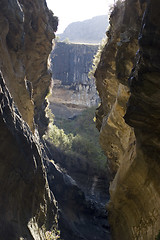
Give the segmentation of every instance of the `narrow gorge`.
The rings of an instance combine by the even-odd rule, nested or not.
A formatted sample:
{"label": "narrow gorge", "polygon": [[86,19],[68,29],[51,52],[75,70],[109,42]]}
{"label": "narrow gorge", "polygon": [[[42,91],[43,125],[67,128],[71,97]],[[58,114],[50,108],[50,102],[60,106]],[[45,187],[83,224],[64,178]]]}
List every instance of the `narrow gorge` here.
{"label": "narrow gorge", "polygon": [[[119,0],[115,1],[109,20],[109,27],[106,31],[106,39],[100,47],[96,45],[61,42],[54,41],[58,23],[58,17],[48,8],[45,0],[0,0],[0,137],[1,141],[0,154],[0,240],[105,240],[160,240],[160,160],[159,120],[160,116],[159,103],[160,53],[160,2],[156,0]],[[65,142],[59,146],[52,144],[46,136],[53,126],[55,130],[62,128],[60,132],[65,138]],[[91,119],[95,110],[96,123]],[[102,151],[98,146],[98,134]],[[71,130],[79,129],[77,133]],[[72,139],[72,149],[69,143]],[[90,71],[91,78],[87,77]],[[51,111],[55,114],[54,120]],[[51,138],[56,137],[54,132]],[[57,124],[55,128],[53,121]],[[92,70],[92,60],[94,65]],[[50,61],[50,70],[48,65]]]}

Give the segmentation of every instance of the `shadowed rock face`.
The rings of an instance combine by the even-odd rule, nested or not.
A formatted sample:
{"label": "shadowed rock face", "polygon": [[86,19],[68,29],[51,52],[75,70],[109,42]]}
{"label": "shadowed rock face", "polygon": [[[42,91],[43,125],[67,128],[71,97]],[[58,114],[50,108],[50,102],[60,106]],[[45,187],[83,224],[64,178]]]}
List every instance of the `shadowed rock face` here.
{"label": "shadowed rock face", "polygon": [[[1,143],[0,154],[0,180],[2,184],[0,191],[0,235],[5,240],[15,240],[19,239],[36,240],[46,240],[45,232],[51,228],[54,232],[57,227],[57,209],[56,202],[52,193],[54,193],[60,209],[59,220],[59,226],[62,238],[66,240],[76,240],[84,239],[92,240],[95,236],[97,240],[110,239],[110,236],[106,213],[104,206],[100,206],[93,201],[87,200],[82,190],[77,185],[75,181],[69,176],[60,171],[54,163],[49,160],[42,145],[39,141],[38,135],[33,135],[29,127],[23,119],[16,106],[6,86],[4,79],[0,75],[0,122],[1,132],[0,139]],[[42,162],[45,162],[49,184],[46,179],[46,172]]]}
{"label": "shadowed rock face", "polygon": [[41,133],[43,133],[46,123],[41,126],[41,116],[45,115],[42,108],[50,83],[50,77],[47,71],[47,61],[48,55],[51,50],[52,41],[57,24],[57,20],[48,9],[44,0],[29,1],[5,0],[0,2],[0,101],[0,140],[1,144],[0,149],[0,180],[1,184],[0,193],[0,239],[9,240],[26,239],[31,240],[36,240],[45,239],[45,231],[56,224],[57,209],[55,201],[49,189],[45,171],[43,165],[43,150],[39,141],[38,134],[33,135],[36,122]]}
{"label": "shadowed rock face", "polygon": [[[136,157],[134,161],[134,166],[132,175],[128,179],[129,183],[133,182],[133,174],[136,175],[137,186],[135,188],[137,199],[139,203],[137,208],[142,207],[143,211],[141,214],[141,218],[135,214],[134,215],[138,220],[134,230],[135,236],[144,236],[145,239],[154,239],[160,230],[160,211],[159,207],[160,197],[160,189],[159,185],[160,179],[160,150],[159,145],[160,141],[159,134],[159,120],[160,114],[159,99],[160,91],[159,93],[160,65],[160,22],[160,3],[157,1],[149,1],[142,24],[142,29],[139,38],[139,51],[137,54],[137,61],[129,79],[129,83],[131,91],[131,96],[129,100],[127,111],[125,118],[126,122],[131,126],[134,127],[136,138]],[[135,204],[135,200],[132,200],[132,204]]]}
{"label": "shadowed rock face", "polygon": [[[160,179],[159,171],[160,167],[159,162],[159,74],[159,64],[160,60],[159,55],[160,22],[159,18],[160,12],[160,5],[159,1],[153,0],[148,1],[126,0],[125,3],[116,7],[111,15],[110,22],[111,26],[108,32],[108,42],[104,48],[95,75],[102,103],[97,113],[97,126],[100,130],[100,138],[101,144],[108,157],[109,166],[108,170],[111,176],[112,182],[110,188],[110,202],[108,206],[109,212],[109,218],[113,236],[115,240],[142,239],[148,240],[155,239],[159,232],[160,228],[160,213],[159,209],[160,195],[160,190],[159,185]],[[130,89],[127,87],[128,79]],[[131,91],[131,96],[129,97]]]}
{"label": "shadowed rock face", "polygon": [[58,202],[59,212],[59,226],[61,233],[61,238],[65,240],[91,240],[95,239],[100,240],[107,239],[105,240],[110,240],[110,234],[109,227],[107,219],[107,211],[104,205],[91,199],[87,198],[79,185],[74,179],[67,174],[62,172],[53,162],[54,161],[50,162],[46,161],[48,181],[50,188],[53,192]]}
{"label": "shadowed rock face", "polygon": [[[46,104],[45,98],[50,85],[50,76],[47,70],[47,62],[48,56],[51,50],[52,41],[57,25],[57,20],[47,8],[45,0],[24,1],[20,0],[0,1],[0,106],[0,140],[1,144],[0,151],[0,180],[1,184],[0,193],[0,239],[7,240],[47,240],[46,231],[52,231],[56,233],[58,219],[62,237],[65,240],[85,239],[93,240],[95,236],[98,240],[111,238],[108,229],[106,211],[104,207],[100,207],[91,201],[87,201],[85,195],[72,178],[58,169],[53,162],[49,161],[42,143],[39,138],[39,133],[42,135],[47,125],[44,111]],[[57,199],[60,211],[59,220],[57,216]],[[49,181],[48,185],[47,176]]]}
{"label": "shadowed rock face", "polygon": [[1,131],[0,138],[1,145],[0,152],[0,180],[1,184],[0,195],[0,235],[5,240],[24,239],[44,239],[44,228],[46,229],[55,224],[56,226],[56,211],[57,213],[56,205],[53,204],[53,198],[49,190],[43,165],[42,160],[43,157],[41,148],[37,137],[33,136],[27,124],[23,120],[9,93],[2,76],[0,76],[0,127]]}

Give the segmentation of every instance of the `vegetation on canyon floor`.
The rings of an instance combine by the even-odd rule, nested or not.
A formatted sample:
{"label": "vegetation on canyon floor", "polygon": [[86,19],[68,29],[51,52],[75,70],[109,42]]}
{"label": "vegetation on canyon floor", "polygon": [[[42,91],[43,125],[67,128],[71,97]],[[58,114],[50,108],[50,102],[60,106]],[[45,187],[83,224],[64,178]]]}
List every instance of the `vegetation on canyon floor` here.
{"label": "vegetation on canyon floor", "polygon": [[52,117],[52,121],[50,122],[48,131],[45,137],[48,141],[61,150],[67,155],[69,161],[69,157],[75,157],[87,161],[92,165],[93,164],[96,168],[100,170],[104,170],[106,166],[107,162],[106,157],[103,153],[100,147],[98,137],[99,139],[99,134],[97,129],[95,127],[94,119],[95,107],[87,109],[83,111],[81,115],[77,116],[73,119],[56,119],[55,124],[54,123],[53,116],[54,115],[50,114],[50,120]]}

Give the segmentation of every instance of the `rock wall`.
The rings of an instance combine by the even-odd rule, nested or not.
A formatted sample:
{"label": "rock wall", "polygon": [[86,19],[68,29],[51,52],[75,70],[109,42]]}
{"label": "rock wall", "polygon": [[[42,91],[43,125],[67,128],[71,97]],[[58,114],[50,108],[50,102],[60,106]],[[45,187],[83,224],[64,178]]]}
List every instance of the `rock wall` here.
{"label": "rock wall", "polygon": [[1,33],[0,50],[0,67],[6,83],[23,118],[29,125],[32,130],[34,129],[34,118],[36,123],[42,126],[38,129],[43,132],[43,128],[43,124],[39,124],[42,117],[45,123],[45,119],[41,116],[45,116],[42,107],[45,103],[45,97],[49,91],[50,81],[50,75],[47,69],[47,59],[52,47],[52,40],[57,27],[57,18],[53,16],[52,12],[48,10],[45,0],[37,1],[25,1],[21,0],[19,1],[1,1],[0,6],[1,11],[0,22]]}
{"label": "rock wall", "polygon": [[[52,93],[53,99],[51,96],[50,101],[55,103],[62,102],[62,100],[64,104],[79,106],[88,107],[93,106],[98,104],[99,99],[95,85],[95,81],[93,78],[89,78],[88,74],[92,67],[93,58],[96,53],[98,49],[98,45],[74,44],[61,42],[57,42],[55,48],[51,54],[51,65],[52,77],[55,84],[53,88],[53,95]],[[61,80],[58,82],[55,80]]]}
{"label": "rock wall", "polygon": [[22,117],[14,103],[3,79],[2,74],[0,77],[0,122],[1,133],[0,138],[1,143],[0,154],[0,179],[1,183],[0,198],[0,238],[6,240],[29,239],[36,240],[45,239],[45,232],[51,228],[56,228],[57,222],[56,218],[57,214],[57,209],[56,205],[53,201],[53,197],[49,189],[44,168],[42,161],[43,157],[38,137],[32,135],[30,129]]}
{"label": "rock wall", "polygon": [[[110,28],[107,33],[108,37],[108,41],[103,50],[97,69],[95,73],[97,88],[100,94],[102,103],[97,112],[97,126],[100,131],[100,142],[108,158],[108,172],[112,181],[110,185],[110,201],[108,205],[109,215],[109,219],[112,231],[113,239],[119,240],[138,239],[143,239],[148,240],[155,239],[159,232],[160,228],[160,215],[159,208],[160,194],[159,183],[160,179],[159,174],[159,126],[158,122],[159,116],[159,106],[158,102],[159,96],[159,45],[160,23],[159,18],[160,10],[159,1],[153,0],[148,1],[136,0],[127,0],[122,3],[118,1],[110,17]],[[128,86],[128,77],[129,79],[129,89]]]}
{"label": "rock wall", "polygon": [[0,139],[1,143],[0,152],[0,180],[1,184],[0,193],[0,239],[7,240],[36,240],[57,239],[58,230],[60,228],[62,239],[67,240],[79,240],[84,239],[93,240],[95,236],[96,240],[110,239],[110,234],[108,230],[108,226],[106,210],[91,200],[87,200],[85,195],[72,178],[62,171],[53,161],[54,153],[50,155],[50,162],[47,154],[49,151],[46,146],[44,141],[38,136],[43,134],[47,125],[47,121],[45,118],[45,108],[47,104],[45,98],[49,91],[50,83],[50,75],[47,69],[47,59],[52,46],[52,40],[57,27],[57,19],[48,9],[45,0],[31,0],[25,1],[21,0],[3,1],[0,2],[0,104]]}
{"label": "rock wall", "polygon": [[0,98],[0,139],[1,143],[0,152],[0,180],[1,184],[0,195],[0,239],[8,240],[27,239],[38,240],[46,238],[45,232],[51,228],[55,230],[57,223],[57,208],[55,199],[49,189],[45,171],[43,164],[44,159],[42,146],[39,141],[37,127],[42,135],[46,123],[42,125],[40,119],[44,114],[44,109],[45,97],[48,91],[50,83],[50,76],[47,70],[47,61],[48,55],[51,50],[52,42],[57,25],[57,19],[48,9],[45,0],[27,1],[20,0],[4,1],[0,1]]}

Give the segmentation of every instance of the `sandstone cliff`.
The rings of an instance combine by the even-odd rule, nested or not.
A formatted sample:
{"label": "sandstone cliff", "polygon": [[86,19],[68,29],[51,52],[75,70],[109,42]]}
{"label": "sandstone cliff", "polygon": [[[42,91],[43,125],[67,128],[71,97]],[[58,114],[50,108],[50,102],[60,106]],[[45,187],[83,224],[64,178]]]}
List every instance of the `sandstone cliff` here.
{"label": "sandstone cliff", "polygon": [[[159,45],[160,23],[159,19],[160,11],[160,5],[159,1],[153,0],[148,1],[136,0],[127,0],[122,3],[118,2],[113,11],[110,18],[110,28],[107,33],[108,37],[108,41],[104,48],[95,74],[97,87],[101,98],[102,103],[97,112],[97,126],[100,131],[100,138],[101,144],[108,158],[108,172],[112,181],[110,187],[110,201],[108,206],[110,223],[114,240],[140,239],[151,240],[155,239],[159,232],[160,228],[160,214],[159,209],[160,193],[159,184],[160,180],[159,169],[159,105],[158,101],[159,97]],[[128,86],[128,77],[129,79],[129,89]]]}
{"label": "sandstone cliff", "polygon": [[50,76],[47,71],[47,61],[48,55],[51,50],[52,42],[57,25],[57,18],[48,10],[45,0],[30,1],[16,0],[9,1],[1,0],[0,3],[0,98],[0,129],[1,133],[0,137],[1,141],[0,154],[0,180],[1,184],[0,195],[0,239],[8,240],[27,239],[38,240],[46,238],[45,233],[52,227],[53,233],[57,224],[57,208],[55,199],[49,189],[45,171],[43,164],[43,153],[36,128],[43,134],[45,124],[41,124],[41,119],[44,114],[45,97],[48,92],[50,81]]}

